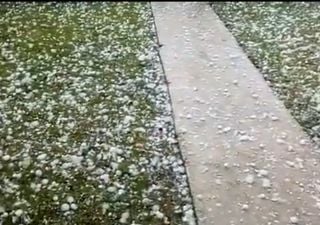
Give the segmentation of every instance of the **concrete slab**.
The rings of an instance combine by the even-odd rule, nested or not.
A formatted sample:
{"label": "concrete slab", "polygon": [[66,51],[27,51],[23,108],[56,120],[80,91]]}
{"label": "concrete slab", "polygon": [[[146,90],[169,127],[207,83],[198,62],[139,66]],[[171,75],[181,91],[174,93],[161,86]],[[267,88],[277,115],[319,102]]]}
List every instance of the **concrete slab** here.
{"label": "concrete slab", "polygon": [[163,45],[160,51],[169,85],[182,152],[186,162],[192,192],[195,198],[195,205],[200,225],[236,225],[241,224],[250,225],[293,224],[320,225],[320,193],[319,156],[313,149],[303,131],[292,118],[281,102],[277,100],[259,72],[252,64],[207,3],[193,2],[152,2],[159,40]]}

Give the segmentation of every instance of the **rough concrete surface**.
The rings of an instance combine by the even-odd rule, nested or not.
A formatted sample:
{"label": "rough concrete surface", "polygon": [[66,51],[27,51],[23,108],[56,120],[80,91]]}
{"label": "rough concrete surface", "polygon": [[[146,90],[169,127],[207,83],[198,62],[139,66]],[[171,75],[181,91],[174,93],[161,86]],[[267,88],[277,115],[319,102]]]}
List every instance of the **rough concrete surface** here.
{"label": "rough concrete surface", "polygon": [[192,192],[194,197],[196,211],[200,225],[216,224],[221,225],[260,225],[287,224],[320,225],[320,196],[319,155],[296,122],[292,118],[281,102],[277,100],[259,72],[252,64],[208,4],[204,2],[152,2],[159,40],[163,46],[160,51],[169,86],[182,153],[185,158]]}

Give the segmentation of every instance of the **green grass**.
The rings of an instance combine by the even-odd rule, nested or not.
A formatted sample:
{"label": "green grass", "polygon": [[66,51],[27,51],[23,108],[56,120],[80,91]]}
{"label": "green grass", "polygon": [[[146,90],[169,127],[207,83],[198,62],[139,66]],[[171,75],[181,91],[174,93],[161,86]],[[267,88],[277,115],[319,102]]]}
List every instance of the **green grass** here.
{"label": "green grass", "polygon": [[[185,175],[172,172],[180,156],[170,141],[174,135],[172,121],[164,122],[164,118],[171,118],[170,112],[166,111],[169,95],[160,87],[164,86],[163,78],[156,55],[147,55],[156,52],[152,30],[152,20],[149,3],[118,3],[102,2],[88,3],[74,3],[1,3],[0,8],[1,13],[0,24],[0,157],[0,224],[8,225],[15,224],[66,224],[93,225],[142,224],[155,225],[170,224],[175,225],[187,223],[182,221],[184,214],[182,207],[191,201],[189,195],[183,196],[180,192],[185,181]],[[158,130],[159,123],[165,132],[162,139],[153,132]],[[62,209],[63,204],[71,209],[66,211]],[[72,205],[70,196],[74,199]]]}
{"label": "green grass", "polygon": [[231,3],[213,2],[213,8],[243,48],[252,61],[262,72],[272,88],[292,114],[312,138],[320,144],[320,112],[319,108],[320,102],[320,78],[319,74],[320,70],[319,64],[320,54],[320,4],[316,2],[297,2],[293,3],[281,2],[243,2]]}

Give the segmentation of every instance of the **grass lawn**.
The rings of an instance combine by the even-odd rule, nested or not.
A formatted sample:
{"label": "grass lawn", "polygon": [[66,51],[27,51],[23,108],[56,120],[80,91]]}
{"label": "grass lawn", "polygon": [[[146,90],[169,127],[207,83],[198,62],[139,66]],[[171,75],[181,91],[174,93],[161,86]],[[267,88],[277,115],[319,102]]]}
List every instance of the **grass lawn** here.
{"label": "grass lawn", "polygon": [[260,69],[275,92],[310,136],[320,145],[320,45],[320,4],[316,2],[235,2],[229,3],[213,2],[213,8],[238,41],[254,64]]}
{"label": "grass lawn", "polygon": [[5,225],[17,224],[82,225],[113,225],[122,224],[163,225],[194,224],[192,205],[184,166],[176,142],[168,94],[158,56],[150,7],[149,3],[70,2],[66,3],[0,3],[0,10],[0,173],[0,224]]}

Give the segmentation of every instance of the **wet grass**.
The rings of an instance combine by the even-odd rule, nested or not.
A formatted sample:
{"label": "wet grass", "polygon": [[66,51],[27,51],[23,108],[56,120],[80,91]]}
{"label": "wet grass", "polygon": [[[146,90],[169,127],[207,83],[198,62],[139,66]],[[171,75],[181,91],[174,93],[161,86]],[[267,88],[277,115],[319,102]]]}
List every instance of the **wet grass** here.
{"label": "wet grass", "polygon": [[260,70],[274,91],[309,135],[319,144],[320,132],[320,69],[319,65],[320,53],[320,4],[316,2],[234,2],[230,3],[216,2],[211,2],[215,11],[243,48],[251,60]]}
{"label": "wet grass", "polygon": [[[190,203],[189,193],[181,190],[188,189],[182,163],[173,141],[174,134],[170,111],[168,107],[168,97],[157,57],[152,27],[152,18],[148,3],[74,2],[76,3],[0,3],[0,36],[0,224],[6,225],[17,224],[60,224],[99,225],[136,224],[155,225],[170,224],[174,225],[187,224],[188,220],[183,222],[184,210]],[[180,172],[174,172],[177,167]]]}

